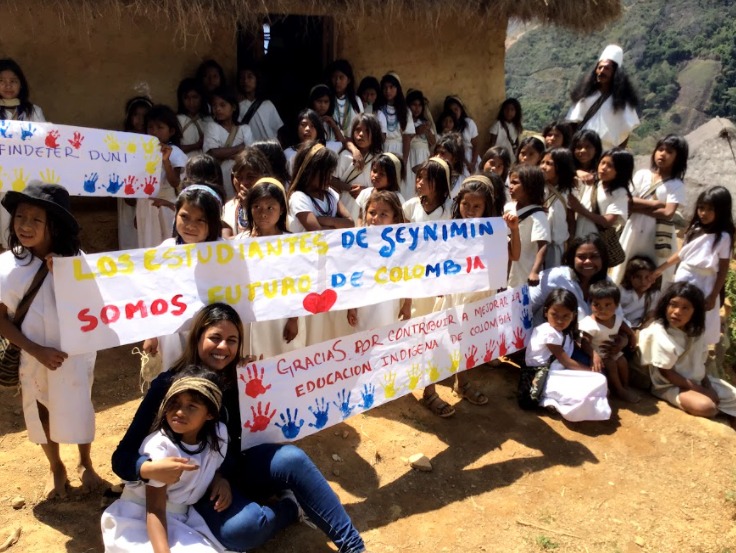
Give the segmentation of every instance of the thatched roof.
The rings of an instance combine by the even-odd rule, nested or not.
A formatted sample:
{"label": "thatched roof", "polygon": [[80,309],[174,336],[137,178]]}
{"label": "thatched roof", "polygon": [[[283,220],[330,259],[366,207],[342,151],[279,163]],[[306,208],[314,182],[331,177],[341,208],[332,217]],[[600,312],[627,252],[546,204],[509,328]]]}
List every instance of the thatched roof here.
{"label": "thatched roof", "polygon": [[[245,26],[261,24],[263,14],[331,15],[338,25],[344,25],[363,17],[401,17],[418,21],[423,19],[435,27],[448,18],[477,23],[479,18],[497,19],[503,17],[557,25],[575,30],[589,30],[600,27],[621,13],[621,0],[38,0],[37,0],[32,4],[56,11],[63,26],[90,23],[98,18],[139,16],[158,21],[168,21],[180,37],[209,36],[212,30],[239,23]],[[6,0],[6,5],[14,5],[20,10],[32,3],[27,0]]]}

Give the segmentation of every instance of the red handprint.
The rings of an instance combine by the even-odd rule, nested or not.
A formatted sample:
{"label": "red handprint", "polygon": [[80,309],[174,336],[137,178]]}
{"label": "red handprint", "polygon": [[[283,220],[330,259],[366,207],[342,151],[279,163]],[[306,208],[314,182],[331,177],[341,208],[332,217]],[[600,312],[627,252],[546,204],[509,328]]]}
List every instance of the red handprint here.
{"label": "red handprint", "polygon": [[254,363],[254,365],[246,367],[248,381],[242,373],[239,377],[245,384],[245,394],[250,397],[255,398],[262,394],[272,387],[270,384],[264,387],[262,380],[263,380],[265,368],[261,367],[259,375],[258,368]]}
{"label": "red handprint", "polygon": [[525,348],[525,341],[524,332],[521,327],[517,327],[514,331],[513,336],[514,334],[514,339],[513,346],[518,350]]}
{"label": "red handprint", "polygon": [[59,147],[58,141],[60,134],[58,130],[51,130],[47,135],[45,139],[45,143],[46,147],[50,148],[55,149]]}
{"label": "red handprint", "polygon": [[124,193],[127,195],[134,195],[136,188],[135,190],[136,177],[131,175],[125,178],[123,182],[124,184]]}
{"label": "red handprint", "polygon": [[72,139],[68,140],[68,143],[75,149],[79,150],[81,147],[82,143],[84,139],[80,132],[74,132],[73,137]]}
{"label": "red handprint", "polygon": [[499,345],[499,357],[504,357],[508,351],[508,347],[506,341],[505,334],[501,334],[501,339]]}
{"label": "red handprint", "polygon": [[270,402],[265,405],[265,412],[262,407],[262,403],[258,401],[257,410],[251,405],[250,407],[253,419],[252,421],[247,421],[244,425],[245,428],[249,428],[251,433],[265,430],[276,413],[275,409],[269,415]]}
{"label": "red handprint", "polygon": [[493,359],[493,353],[499,343],[494,340],[491,340],[486,344],[485,349],[484,362],[487,363],[491,362]]}
{"label": "red handprint", "polygon": [[147,177],[144,181],[144,193],[150,196],[155,192],[155,188],[158,182],[157,177]]}
{"label": "red handprint", "polygon": [[475,357],[478,351],[476,346],[472,345],[467,354],[465,354],[466,364],[466,369],[471,369],[477,365]]}

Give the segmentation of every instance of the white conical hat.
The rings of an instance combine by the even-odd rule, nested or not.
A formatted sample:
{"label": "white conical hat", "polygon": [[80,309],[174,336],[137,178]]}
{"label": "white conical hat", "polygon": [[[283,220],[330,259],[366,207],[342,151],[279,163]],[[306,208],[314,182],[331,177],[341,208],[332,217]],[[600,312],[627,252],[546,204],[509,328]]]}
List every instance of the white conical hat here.
{"label": "white conical hat", "polygon": [[608,60],[612,61],[616,63],[618,67],[621,67],[623,63],[623,49],[619,45],[609,44],[603,51],[600,56],[598,61]]}

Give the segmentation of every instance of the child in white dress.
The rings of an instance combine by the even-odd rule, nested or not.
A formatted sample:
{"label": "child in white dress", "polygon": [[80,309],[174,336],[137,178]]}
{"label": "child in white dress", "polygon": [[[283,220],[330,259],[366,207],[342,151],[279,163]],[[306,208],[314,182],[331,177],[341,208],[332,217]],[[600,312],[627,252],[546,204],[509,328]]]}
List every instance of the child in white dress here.
{"label": "child in white dress", "polygon": [[565,148],[555,148],[545,153],[540,164],[540,168],[544,174],[546,186],[546,198],[544,204],[550,226],[550,242],[546,251],[545,262],[545,269],[561,266],[568,239],[574,234],[575,226],[574,212],[569,207],[568,197],[575,189],[575,168],[571,152]]}
{"label": "child in white dress", "polygon": [[478,128],[475,122],[468,114],[464,104],[460,98],[455,95],[445,97],[443,108],[443,112],[448,112],[453,114],[455,121],[455,125],[454,130],[462,135],[464,150],[464,159],[466,171],[466,175],[475,172],[478,160],[479,154]]}
{"label": "child in white dress", "polygon": [[[602,152],[601,140],[595,131],[583,129],[576,132],[571,139],[570,148],[573,154],[576,171],[577,185],[574,196],[587,210],[592,210],[592,205],[593,192],[597,190],[596,185],[596,173]],[[582,217],[576,217],[576,228],[575,237],[583,237],[598,230],[589,220]]]}
{"label": "child in white dress", "polygon": [[533,285],[539,283],[539,273],[543,270],[547,246],[550,240],[549,222],[542,206],[544,200],[545,186],[543,173],[538,167],[517,165],[509,174],[510,191],[511,201],[504,208],[504,213],[511,213],[517,216],[519,220],[519,232],[521,243],[521,252],[518,260],[511,262],[508,283],[509,287],[516,287],[528,283]]}
{"label": "child in white dress", "polygon": [[605,371],[610,387],[618,397],[632,403],[637,403],[641,399],[629,386],[629,368],[627,360],[621,352],[613,356],[608,353],[606,345],[612,338],[620,334],[628,337],[630,347],[635,346],[635,337],[632,330],[628,326],[618,308],[620,301],[620,292],[618,287],[607,279],[590,285],[589,294],[592,313],[581,320],[578,327],[583,338],[582,343],[582,350],[591,357],[593,370],[597,372]]}
{"label": "child in white dress", "polygon": [[161,145],[162,161],[159,190],[156,197],[138,199],[136,203],[136,219],[138,239],[138,247],[143,248],[155,247],[171,235],[174,221],[174,204],[177,197],[182,171],[188,160],[187,156],[178,146],[181,140],[181,128],[176,115],[168,106],[158,105],[152,107],[146,116],[146,125],[148,134],[157,137]]}
{"label": "child in white dress", "polygon": [[382,95],[376,110],[376,114],[385,138],[384,143],[384,151],[393,153],[400,157],[405,166],[409,168],[409,159],[410,145],[415,132],[414,119],[408,107],[402,89],[400,79],[396,73],[390,72],[382,77],[381,82]]}
{"label": "child in white dress", "polygon": [[212,121],[208,114],[208,109],[202,93],[196,80],[192,78],[186,78],[181,81],[177,90],[177,116],[182,130],[181,149],[190,159],[202,153],[204,138],[204,128],[205,124]]}
{"label": "child in white dress", "polygon": [[652,394],[692,415],[713,418],[719,411],[729,416],[732,427],[736,427],[736,388],[727,382],[706,374],[705,362],[708,355],[708,345],[704,338],[705,320],[704,295],[699,288],[686,282],[676,282],[663,292],[655,311],[655,321],[640,332],[639,341],[642,363],[648,364],[652,383]]}
{"label": "child in white dress", "polygon": [[518,150],[520,137],[523,132],[522,117],[522,109],[519,101],[515,98],[507,98],[500,106],[495,123],[492,126],[490,130],[491,139],[490,143],[491,147],[496,146],[500,146],[505,148],[512,153],[512,162],[516,161],[514,154]]}
{"label": "child in white dress", "polygon": [[[98,487],[102,482],[94,469],[91,459],[91,444],[95,435],[95,417],[91,394],[96,353],[70,355],[60,350],[60,336],[59,319],[56,307],[54,280],[50,274],[43,277],[42,266],[50,266],[54,256],[74,256],[80,254],[79,227],[71,212],[68,193],[62,186],[31,181],[23,192],[8,191],[1,203],[11,215],[11,223],[8,228],[9,250],[0,255],[0,334],[20,348],[19,377],[22,395],[23,410],[29,441],[40,445],[49,463],[49,475],[45,483],[44,498],[65,497],[68,483],[66,468],[60,456],[59,443],[78,444],[79,458],[77,469],[83,488],[90,490]],[[13,324],[12,319],[37,274],[43,279],[19,329]]]}
{"label": "child in white dress", "polygon": [[236,195],[222,206],[222,236],[229,239],[243,232],[247,225],[247,218],[245,206],[250,188],[260,179],[271,175],[271,168],[267,158],[261,151],[249,145],[235,156],[231,177]]}
{"label": "child in white dress", "polygon": [[390,153],[382,153],[371,163],[370,170],[370,186],[362,189],[355,201],[358,207],[359,211],[357,219],[359,225],[363,225],[365,220],[364,216],[366,204],[373,193],[377,191],[387,191],[395,193],[401,205],[405,204],[405,200],[400,191],[400,186],[401,176],[404,169],[403,165],[400,159],[396,154]]}
{"label": "child in white dress", "polygon": [[[159,247],[168,247],[185,244],[194,244],[206,242],[220,241],[220,222],[221,202],[220,198],[214,190],[207,185],[195,184],[186,187],[178,196],[175,206],[175,219],[172,237],[168,238],[161,243]],[[164,371],[171,368],[184,352],[188,331],[183,330],[174,334],[147,339],[143,342],[142,351],[155,356],[160,354],[162,358],[161,365]]]}
{"label": "child in white dress", "polygon": [[652,279],[656,266],[650,258],[642,256],[634,256],[628,261],[621,285],[621,306],[624,318],[628,325],[635,331],[640,329],[652,314],[660,295],[660,287],[658,279]]}
{"label": "child in white dress", "polygon": [[435,131],[435,125],[428,105],[428,101],[421,91],[410,89],[407,94],[406,101],[414,122],[415,134],[411,139],[407,168],[407,172],[412,171],[407,180],[413,182],[414,168],[417,168],[429,158],[431,153],[434,149],[437,139]]}
{"label": "child in white dress", "polygon": [[574,422],[590,420],[609,420],[611,411],[607,398],[608,387],[605,375],[573,359],[577,329],[577,300],[571,292],[561,288],[556,288],[550,292],[545,301],[543,311],[546,322],[534,328],[525,353],[525,362],[527,367],[537,367],[547,364],[551,364],[545,388],[541,396],[540,406],[554,408],[567,420]]}
{"label": "child in white dress", "polygon": [[380,86],[378,79],[373,76],[366,76],[361,81],[357,90],[357,96],[361,99],[363,106],[363,113],[370,114],[374,114],[374,107],[377,102],[379,96]]}
{"label": "child in white dress", "polygon": [[679,263],[674,278],[675,282],[688,282],[699,287],[705,296],[706,319],[704,339],[708,345],[718,344],[720,337],[720,292],[724,285],[727,277],[733,248],[734,224],[732,216],[732,198],[730,193],[725,187],[717,186],[704,191],[698,196],[695,212],[686,232],[682,249],[657,268],[653,277],[658,278],[672,265]]}
{"label": "child in white dress", "polygon": [[126,483],[122,496],[105,510],[101,518],[102,535],[106,553],[195,553],[205,551],[224,552],[224,548],[215,538],[200,515],[193,507],[207,492],[215,496],[214,510],[223,511],[229,507],[232,499],[228,481],[217,472],[225,457],[228,445],[226,425],[219,421],[222,398],[217,375],[211,371],[192,367],[172,382],[158,412],[153,431],[142,443],[139,452],[154,461],[166,458],[186,458],[193,469],[183,471],[179,480],[170,486],[155,480],[131,482]]}
{"label": "child in white dress", "polygon": [[[250,190],[245,204],[246,222],[244,231],[234,238],[238,240],[249,238],[288,234],[287,223],[288,208],[286,202],[286,195],[283,185],[275,178],[267,177],[258,180]],[[291,318],[254,322],[245,330],[250,336],[249,345],[242,355],[263,356],[267,358],[306,347],[305,318],[289,317]]]}
{"label": "child in white dress", "polygon": [[240,125],[245,124],[250,126],[254,141],[263,141],[277,138],[279,129],[283,126],[283,122],[274,104],[269,100],[263,97],[260,82],[260,76],[256,65],[248,65],[240,68],[238,74],[238,85],[243,98],[239,103]]}

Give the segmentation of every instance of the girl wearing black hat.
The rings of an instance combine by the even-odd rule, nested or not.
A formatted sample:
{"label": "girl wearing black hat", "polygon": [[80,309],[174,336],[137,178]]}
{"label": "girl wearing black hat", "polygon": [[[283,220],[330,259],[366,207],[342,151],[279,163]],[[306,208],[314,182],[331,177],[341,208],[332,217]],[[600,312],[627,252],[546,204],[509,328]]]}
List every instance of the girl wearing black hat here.
{"label": "girl wearing black hat", "polygon": [[[69,194],[62,186],[31,181],[23,192],[9,191],[1,202],[12,216],[8,231],[9,250],[0,256],[0,334],[21,349],[19,371],[24,416],[30,441],[41,445],[49,463],[50,472],[44,490],[44,497],[64,497],[69,483],[59,450],[59,443],[77,444],[79,449],[78,475],[85,490],[99,487],[102,482],[93,467],[90,454],[95,431],[95,415],[91,400],[91,391],[96,353],[70,355],[60,350],[60,332],[53,281],[46,273],[54,256],[72,256],[80,254],[79,225],[69,210]],[[19,329],[12,321],[22,299],[35,282],[40,284]]]}

